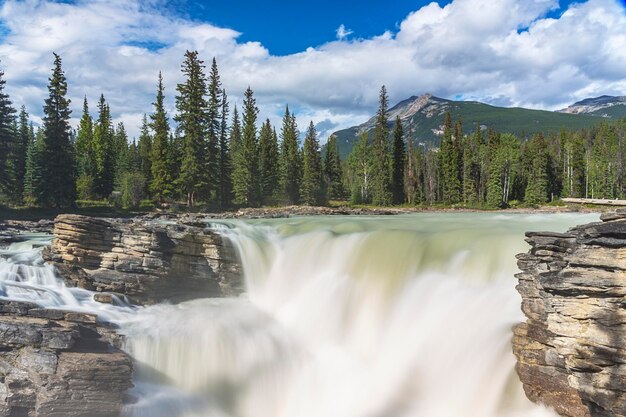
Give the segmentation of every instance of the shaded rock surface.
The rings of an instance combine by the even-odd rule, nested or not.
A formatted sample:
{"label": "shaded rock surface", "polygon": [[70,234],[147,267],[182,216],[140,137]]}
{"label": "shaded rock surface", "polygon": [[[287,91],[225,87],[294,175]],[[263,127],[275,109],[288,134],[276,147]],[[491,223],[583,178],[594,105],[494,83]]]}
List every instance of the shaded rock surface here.
{"label": "shaded rock surface", "polygon": [[132,362],[128,355],[118,349],[120,341],[111,328],[96,323],[96,316],[89,314],[46,309],[30,303],[0,300],[0,415],[14,417],[109,417],[118,416],[126,399],[126,392],[132,385]]}
{"label": "shaded rock surface", "polygon": [[135,218],[130,220],[97,218],[78,215],[59,215],[54,222],[54,239],[49,250],[44,251],[44,258],[55,265],[68,284],[96,291],[118,293],[126,295],[136,302],[151,303],[167,300],[178,301],[193,298],[236,295],[242,291],[241,267],[235,251],[230,242],[211,230],[207,230],[206,224],[197,219],[169,224],[147,218]]}
{"label": "shaded rock surface", "polygon": [[513,349],[518,361],[517,370],[527,395],[532,401],[548,405],[564,416],[576,417],[597,416],[626,416],[626,210],[621,209],[616,212],[603,214],[600,222],[576,227],[565,233],[527,233],[527,241],[531,246],[530,252],[518,255],[518,265],[522,272],[517,275],[519,282],[517,288],[522,297],[522,308],[527,318],[526,322],[519,325],[514,330]]}

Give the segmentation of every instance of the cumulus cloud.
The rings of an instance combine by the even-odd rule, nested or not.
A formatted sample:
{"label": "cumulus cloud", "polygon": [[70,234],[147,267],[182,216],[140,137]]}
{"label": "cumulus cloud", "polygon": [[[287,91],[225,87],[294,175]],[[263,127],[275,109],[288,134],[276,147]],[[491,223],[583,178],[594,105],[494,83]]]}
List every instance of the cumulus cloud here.
{"label": "cumulus cloud", "polygon": [[337,29],[337,40],[286,56],[274,56],[259,42],[240,42],[238,31],[167,14],[165,2],[138,2],[127,0],[66,3],[6,0],[0,10],[0,21],[6,34],[0,43],[0,64],[6,72],[7,89],[16,105],[25,104],[33,115],[40,116],[54,50],[63,57],[76,119],[80,116],[83,95],[87,96],[93,108],[101,92],[109,100],[116,119],[125,121],[130,134],[136,134],[142,113],[151,111],[158,70],[163,72],[170,116],[173,112],[175,85],[181,80],[180,65],[185,49],[197,49],[207,62],[216,56],[225,87],[234,104],[240,103],[242,93],[248,85],[253,86],[263,118],[279,122],[286,103],[298,113],[300,126],[307,126],[309,118],[317,123],[323,140],[333,130],[362,122],[376,109],[379,85],[386,84],[393,102],[427,91],[443,97],[462,97],[502,105],[555,109],[585,97],[604,94],[626,94],[626,12],[619,0],[590,0],[571,4],[567,10],[558,10],[558,0],[455,0],[443,7],[434,2],[405,16],[397,29],[366,39],[344,40],[352,32],[342,25]]}

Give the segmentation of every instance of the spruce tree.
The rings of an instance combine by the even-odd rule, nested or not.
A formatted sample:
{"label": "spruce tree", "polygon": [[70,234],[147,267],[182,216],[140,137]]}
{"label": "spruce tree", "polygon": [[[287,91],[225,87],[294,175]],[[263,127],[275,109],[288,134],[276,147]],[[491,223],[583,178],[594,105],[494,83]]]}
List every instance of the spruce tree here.
{"label": "spruce tree", "polygon": [[393,133],[392,166],[392,179],[391,183],[392,199],[393,204],[402,204],[405,200],[405,191],[404,178],[406,158],[406,153],[405,149],[403,127],[399,116],[397,116],[395,122]]}
{"label": "spruce tree", "polygon": [[67,83],[60,56],[54,53],[54,65],[48,86],[48,96],[45,100],[43,124],[43,133],[40,154],[41,180],[39,184],[37,195],[40,204],[59,208],[73,205],[76,199],[74,162],[73,158],[74,152],[71,137],[71,130],[70,121],[71,111],[69,107],[70,101],[66,96],[67,92]]}
{"label": "spruce tree", "polygon": [[207,117],[206,165],[207,181],[206,193],[212,202],[218,202],[217,190],[220,186],[220,143],[221,123],[222,95],[221,82],[216,59],[213,58],[209,76],[208,90]]}
{"label": "spruce tree", "polygon": [[25,176],[26,172],[26,164],[28,148],[30,140],[29,116],[24,105],[22,106],[18,118],[18,123],[16,131],[16,143],[14,155],[15,185],[15,191],[16,201],[21,202],[23,201]]}
{"label": "spruce tree", "polygon": [[6,81],[4,78],[4,72],[0,70],[0,192],[7,195],[12,194],[12,191],[16,177],[14,168],[11,159],[16,143],[16,133],[14,129],[15,113],[16,112],[8,95],[5,91]]}
{"label": "spruce tree", "polygon": [[371,169],[372,183],[371,189],[372,195],[372,203],[376,205],[387,205],[392,202],[391,181],[389,135],[388,118],[388,97],[385,85],[382,85],[379,96],[379,106],[376,117],[376,121],[372,146],[372,171]]}
{"label": "spruce tree", "polygon": [[530,157],[530,162],[527,187],[526,186],[524,201],[530,205],[539,205],[547,202],[548,187],[547,174],[548,157],[546,149],[546,144],[542,134],[538,134],[533,137],[528,145],[527,150]]}
{"label": "spruce tree", "polygon": [[150,115],[151,122],[150,126],[154,134],[151,150],[151,174],[150,191],[154,198],[159,201],[163,201],[172,194],[172,179],[171,168],[169,158],[170,154],[169,143],[170,130],[167,115],[164,106],[164,92],[163,81],[161,72],[159,72],[157,94],[154,106],[154,113]]}
{"label": "spruce tree", "polygon": [[229,136],[229,149],[231,160],[231,164],[233,168],[233,182],[234,180],[234,172],[236,168],[238,160],[241,147],[242,140],[241,133],[241,125],[238,111],[236,105],[233,112],[233,118]]}
{"label": "spruce tree", "polygon": [[480,152],[482,144],[482,132],[480,123],[477,123],[476,131],[473,135],[469,135],[464,140],[462,163],[463,200],[466,205],[476,205],[480,200],[480,183],[481,177],[480,156]]}
{"label": "spruce tree", "polygon": [[303,203],[309,205],[314,205],[318,206],[326,204],[326,193],[322,169],[320,149],[316,131],[313,122],[311,121],[308,128],[307,133],[305,137],[303,149],[303,173],[301,189],[301,198]]}
{"label": "spruce tree", "polygon": [[281,133],[281,164],[280,162],[281,187],[284,194],[290,204],[297,204],[300,200],[300,189],[302,174],[302,164],[298,141],[298,133],[295,115],[291,114],[287,106],[285,112],[282,122]]}
{"label": "spruce tree", "polygon": [[220,208],[225,208],[230,206],[234,197],[233,193],[232,172],[233,174],[232,158],[230,152],[228,120],[229,107],[226,92],[222,89],[222,95],[219,142],[219,150],[218,171],[219,177],[218,186],[216,192],[216,199],[217,203]]}
{"label": "spruce tree", "polygon": [[93,120],[89,113],[89,110],[87,98],[85,96],[83,104],[83,112],[78,127],[76,144],[77,164],[77,173],[79,178],[84,177],[90,177],[92,182],[96,175],[96,161],[94,137],[93,126]]}
{"label": "spruce tree", "polygon": [[278,187],[279,179],[279,158],[277,138],[268,118],[263,125],[259,134],[259,170],[261,186],[261,193],[263,202],[269,201],[274,195]]}
{"label": "spruce tree", "polygon": [[[42,143],[41,139],[36,141],[36,137],[33,125],[31,121],[29,128],[29,140],[28,144],[25,168],[24,189],[23,196],[24,202],[28,205],[35,205],[37,198],[37,191],[39,188],[41,177],[40,155],[39,148]],[[41,138],[41,134],[37,135]]]}
{"label": "spruce tree", "polygon": [[453,129],[451,116],[449,112],[445,115],[444,129],[444,133],[441,145],[440,158],[442,177],[442,192],[444,201],[450,204],[455,204],[461,201],[461,187],[459,167],[459,148],[458,143],[460,140],[460,135],[457,131],[453,136]]}
{"label": "spruce tree", "polygon": [[236,203],[245,206],[257,206],[260,202],[260,185],[258,167],[258,149],[256,123],[258,112],[252,90],[249,86],[244,94],[242,138],[241,143],[238,147],[233,179],[235,198]]}
{"label": "spruce tree", "polygon": [[348,181],[350,186],[351,202],[355,204],[371,203],[371,182],[372,160],[372,151],[367,133],[363,133],[349,155],[347,160],[348,166]]}
{"label": "spruce tree", "polygon": [[331,135],[326,145],[326,151],[324,155],[323,169],[324,173],[325,181],[327,188],[327,196],[331,199],[340,199],[344,198],[343,175],[342,166],[337,143],[337,138],[335,135]]}
{"label": "spruce tree", "polygon": [[148,184],[150,184],[152,177],[151,162],[152,144],[152,140],[149,129],[149,125],[146,114],[143,114],[142,124],[140,129],[140,133],[137,145],[138,162],[139,166],[139,172],[142,173]]}
{"label": "spruce tree", "polygon": [[111,194],[114,188],[116,154],[114,132],[113,124],[110,109],[102,93],[98,103],[98,117],[94,127],[93,144],[95,159],[95,168],[94,185],[95,193],[101,198],[108,198]]}
{"label": "spruce tree", "polygon": [[[186,197],[187,205],[192,208],[196,200],[197,193],[208,186],[209,177],[208,173],[213,170],[213,165],[208,163],[208,152],[216,151],[207,145],[207,103],[205,99],[207,91],[203,69],[203,62],[198,57],[198,51],[187,51],[182,66],[182,71],[185,77],[184,82],[177,85],[176,107],[178,112],[175,119],[178,123],[178,134],[182,139],[182,157],[180,173],[178,181],[181,190]],[[216,134],[211,119],[208,133],[209,137]]]}
{"label": "spruce tree", "polygon": [[119,122],[115,130],[114,137],[114,145],[115,149],[114,153],[115,157],[115,179],[114,183],[117,190],[120,190],[124,176],[132,170],[132,156],[130,151],[127,133],[123,122]]}

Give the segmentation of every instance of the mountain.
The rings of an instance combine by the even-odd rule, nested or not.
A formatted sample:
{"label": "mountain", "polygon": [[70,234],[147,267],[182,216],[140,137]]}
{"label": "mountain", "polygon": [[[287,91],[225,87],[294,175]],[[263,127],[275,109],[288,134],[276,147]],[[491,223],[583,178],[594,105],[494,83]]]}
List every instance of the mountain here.
{"label": "mountain", "polygon": [[[450,112],[454,120],[461,116],[465,133],[474,131],[479,122],[483,129],[490,128],[503,133],[513,133],[519,135],[525,135],[543,132],[557,132],[564,128],[575,130],[589,127],[596,124],[601,120],[597,114],[558,112],[520,108],[508,108],[492,106],[487,104],[473,101],[456,101],[439,98],[429,94],[414,96],[399,103],[390,109],[390,119],[391,126],[397,114],[404,125],[406,137],[429,146],[439,147],[445,113]],[[363,131],[372,134],[375,123],[375,116],[362,124],[335,132],[340,153],[343,159],[347,156]]]}
{"label": "mountain", "polygon": [[586,114],[608,118],[615,118],[626,117],[626,96],[610,96],[604,95],[596,98],[588,98],[578,102],[564,109],[560,110],[561,113],[578,114]]}

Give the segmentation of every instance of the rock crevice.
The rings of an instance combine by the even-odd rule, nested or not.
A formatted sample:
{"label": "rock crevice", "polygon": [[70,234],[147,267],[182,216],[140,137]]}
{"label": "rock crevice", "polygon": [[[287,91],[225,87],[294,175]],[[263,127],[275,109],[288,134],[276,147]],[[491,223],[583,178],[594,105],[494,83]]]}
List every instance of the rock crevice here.
{"label": "rock crevice", "polygon": [[517,275],[519,282],[517,288],[522,297],[522,309],[527,318],[526,322],[519,325],[514,330],[513,349],[518,361],[517,370],[527,395],[532,401],[550,406],[563,416],[574,417],[601,416],[626,416],[626,294],[626,211],[619,210],[615,213],[603,215],[601,222],[576,227],[565,233],[527,233],[527,241],[531,246],[530,252],[518,255],[518,266],[522,272]]}

